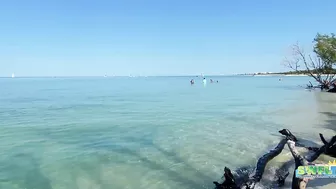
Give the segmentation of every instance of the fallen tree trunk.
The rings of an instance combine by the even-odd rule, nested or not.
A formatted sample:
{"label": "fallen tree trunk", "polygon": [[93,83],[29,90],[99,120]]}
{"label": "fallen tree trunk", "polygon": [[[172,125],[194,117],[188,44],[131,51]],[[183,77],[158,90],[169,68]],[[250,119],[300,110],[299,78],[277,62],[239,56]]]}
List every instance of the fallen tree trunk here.
{"label": "fallen tree trunk", "polygon": [[[283,129],[278,132],[286,137],[280,141],[276,147],[265,154],[259,158],[255,170],[249,176],[247,180],[246,179],[241,183],[237,183],[230,169],[226,167],[224,169],[224,175],[225,181],[221,184],[215,181],[214,183],[217,189],[251,189],[255,188],[256,184],[261,181],[266,166],[268,162],[281,153],[285,145],[287,144],[290,150],[295,162],[295,171],[299,166],[303,166],[308,165],[308,163],[316,160],[323,153],[330,156],[335,157],[336,155],[336,145],[334,144],[336,141],[336,135],[328,143],[324,138],[322,134],[320,134],[320,138],[324,144],[321,148],[311,147],[306,147],[302,144],[298,145],[297,143],[299,140],[287,129]],[[292,189],[305,189],[308,181],[308,179],[296,178],[294,171],[292,182]],[[284,185],[286,179],[290,172],[283,170],[278,170],[275,176],[278,188]],[[295,146],[303,147],[316,153],[306,159],[299,154]]]}
{"label": "fallen tree trunk", "polygon": [[288,140],[287,144],[291,152],[293,157],[294,157],[295,163],[295,167],[293,175],[292,184],[292,189],[305,189],[308,181],[308,179],[304,178],[297,178],[295,172],[299,166],[304,166],[308,165],[308,161],[300,155],[295,147],[295,142],[290,140]]}

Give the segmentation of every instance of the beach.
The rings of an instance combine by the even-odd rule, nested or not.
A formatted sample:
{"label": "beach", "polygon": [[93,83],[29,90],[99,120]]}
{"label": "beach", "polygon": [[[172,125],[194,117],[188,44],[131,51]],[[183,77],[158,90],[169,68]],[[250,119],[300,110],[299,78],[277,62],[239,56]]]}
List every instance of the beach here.
{"label": "beach", "polygon": [[[62,189],[66,188],[93,189],[153,189],[157,188],[164,189],[181,188],[190,189],[213,188],[213,180],[221,181],[224,165],[234,170],[255,165],[258,158],[278,143],[282,139],[278,131],[285,128],[289,129],[299,138],[305,139],[307,144],[322,145],[317,133],[323,133],[327,140],[336,133],[336,114],[336,99],[334,95],[317,91],[309,91],[297,86],[305,86],[311,78],[305,77],[283,77],[280,82],[278,77],[241,77],[237,76],[225,77],[205,77],[220,83],[208,83],[204,86],[201,78],[183,77],[120,77],[36,78],[0,78],[0,107],[0,188],[12,189]],[[292,158],[286,146],[284,151],[270,163],[269,168],[264,177],[261,187],[267,186],[272,179],[271,174],[281,163]],[[332,179],[314,182],[307,188],[336,188]],[[290,187],[291,175],[287,180],[286,187]],[[319,161],[328,161],[327,157],[322,156]],[[190,79],[196,80],[194,86],[189,83]]]}

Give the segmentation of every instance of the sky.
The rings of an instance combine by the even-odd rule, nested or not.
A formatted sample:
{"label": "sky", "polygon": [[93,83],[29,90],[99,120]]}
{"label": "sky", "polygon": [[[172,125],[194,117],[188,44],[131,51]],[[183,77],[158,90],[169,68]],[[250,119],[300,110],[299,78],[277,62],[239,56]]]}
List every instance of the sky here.
{"label": "sky", "polygon": [[189,75],[202,74],[209,75],[243,73],[285,71],[286,69],[281,63],[285,57],[290,55],[290,46],[298,41],[302,45],[310,50],[313,38],[318,33],[331,33],[336,31],[334,12],[336,1],[332,0],[308,1],[298,0],[294,1],[286,0],[279,1],[253,0],[152,0],[59,0],[55,1],[35,0],[2,0],[0,7],[0,76],[11,76],[12,72],[17,76],[85,76],[120,75]]}

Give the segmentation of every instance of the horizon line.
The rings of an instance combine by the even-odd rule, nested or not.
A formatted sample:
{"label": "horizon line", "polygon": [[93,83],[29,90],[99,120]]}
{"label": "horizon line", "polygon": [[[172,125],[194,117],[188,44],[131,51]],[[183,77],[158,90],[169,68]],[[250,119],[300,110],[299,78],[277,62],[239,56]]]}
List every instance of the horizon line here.
{"label": "horizon line", "polygon": [[[171,74],[173,75],[171,75],[104,75],[106,76],[98,75],[64,75],[44,76],[24,76],[26,75],[19,76],[15,76],[14,78],[47,78],[64,77],[197,77],[202,76],[202,75],[193,74],[195,75],[189,74],[182,75],[184,74],[178,75]],[[207,75],[203,75],[204,76],[223,76],[240,75],[238,74],[211,74]],[[13,78],[14,77],[9,76],[0,76],[0,78]]]}

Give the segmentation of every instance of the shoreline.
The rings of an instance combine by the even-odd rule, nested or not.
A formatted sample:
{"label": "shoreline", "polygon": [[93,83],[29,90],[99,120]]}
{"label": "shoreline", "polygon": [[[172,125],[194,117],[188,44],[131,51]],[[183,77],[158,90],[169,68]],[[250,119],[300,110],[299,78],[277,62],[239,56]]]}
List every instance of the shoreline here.
{"label": "shoreline", "polygon": [[[300,77],[310,77],[310,75],[304,74],[261,74],[257,75],[236,75],[239,76],[253,76],[251,77],[256,76],[278,76],[293,77],[297,77],[295,76]],[[320,76],[328,76],[328,74],[323,74]]]}

